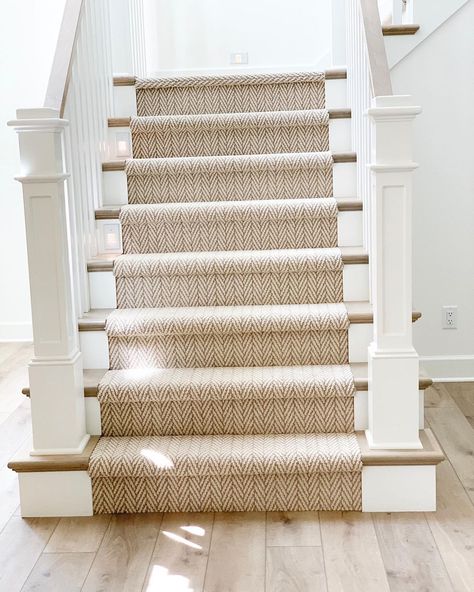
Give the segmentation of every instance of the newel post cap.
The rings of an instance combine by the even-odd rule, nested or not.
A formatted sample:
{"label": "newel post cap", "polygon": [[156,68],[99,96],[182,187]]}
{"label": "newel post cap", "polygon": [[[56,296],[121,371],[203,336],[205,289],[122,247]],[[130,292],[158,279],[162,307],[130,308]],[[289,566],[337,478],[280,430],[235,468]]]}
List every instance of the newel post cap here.
{"label": "newel post cap", "polygon": [[377,96],[372,101],[372,106],[367,110],[367,114],[375,121],[388,120],[394,120],[413,119],[414,117],[422,112],[421,106],[415,105],[412,95],[391,95],[389,96]]}
{"label": "newel post cap", "polygon": [[34,131],[61,133],[69,124],[68,120],[61,118],[58,110],[46,108],[35,108],[31,109],[18,109],[16,113],[17,117],[16,119],[8,121],[7,125],[14,128],[18,133],[27,132],[36,132]]}

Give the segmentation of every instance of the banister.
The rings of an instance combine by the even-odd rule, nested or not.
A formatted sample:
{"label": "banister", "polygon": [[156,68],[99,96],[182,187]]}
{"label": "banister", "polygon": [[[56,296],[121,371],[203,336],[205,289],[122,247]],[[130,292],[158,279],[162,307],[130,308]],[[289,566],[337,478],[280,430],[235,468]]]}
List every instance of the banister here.
{"label": "banister", "polygon": [[79,26],[84,0],[67,0],[64,10],[56,48],[44,102],[44,107],[58,111],[61,117],[63,117],[71,74],[72,62],[78,35]]}
{"label": "banister", "polygon": [[360,0],[360,3],[364,26],[367,49],[369,64],[372,89],[373,96],[388,96],[393,94],[389,67],[386,52],[377,0]]}

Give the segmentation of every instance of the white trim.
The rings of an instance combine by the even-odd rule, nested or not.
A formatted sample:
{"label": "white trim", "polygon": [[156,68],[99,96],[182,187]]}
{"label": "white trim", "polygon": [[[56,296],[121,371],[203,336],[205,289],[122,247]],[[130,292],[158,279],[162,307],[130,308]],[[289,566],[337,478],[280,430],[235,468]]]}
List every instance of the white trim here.
{"label": "white trim", "polygon": [[91,479],[86,471],[63,471],[61,472],[42,472],[18,473],[19,482],[21,509],[21,517],[44,517],[89,516],[93,514]]}
{"label": "white trim", "polygon": [[436,465],[418,465],[388,466],[364,466],[362,472],[362,512],[427,512],[436,510]]}
{"label": "white trim", "polygon": [[466,355],[446,355],[420,356],[420,364],[428,375],[431,377],[434,382],[474,382],[474,355]]}
{"label": "white trim", "polygon": [[72,448],[63,448],[41,449],[35,449],[30,452],[30,456],[39,456],[62,455],[72,455],[81,454],[84,450],[86,446],[90,439],[90,434],[85,434],[80,443],[78,447]]}

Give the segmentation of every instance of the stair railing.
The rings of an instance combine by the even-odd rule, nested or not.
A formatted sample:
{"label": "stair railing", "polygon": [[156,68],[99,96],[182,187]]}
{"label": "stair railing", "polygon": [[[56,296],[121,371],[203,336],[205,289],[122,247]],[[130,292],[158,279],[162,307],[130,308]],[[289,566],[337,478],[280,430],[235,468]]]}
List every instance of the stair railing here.
{"label": "stair railing", "polygon": [[366,434],[371,448],[420,448],[419,431],[419,363],[417,353],[413,346],[412,326],[412,175],[417,165],[413,160],[412,128],[414,119],[421,110],[408,95],[393,95],[377,0],[346,0],[346,37],[348,80],[348,98],[352,111],[352,134],[353,148],[357,155],[357,191],[363,201],[364,215],[364,243],[369,253],[370,265],[370,291],[374,317],[373,340],[368,350],[369,372],[369,427]]}
{"label": "stair railing", "polygon": [[[34,357],[29,367],[33,436],[33,454],[76,454],[83,450],[89,438],[86,427],[83,381],[83,368],[76,319],[89,309],[89,290],[86,261],[97,254],[95,209],[102,205],[102,181],[101,162],[108,157],[109,149],[107,119],[114,115],[112,86],[114,69],[124,63],[144,73],[143,0],[67,0],[44,104],[42,108],[17,110],[17,120],[10,122],[19,135],[21,175],[18,179],[23,186],[34,343]],[[115,48],[120,47],[121,53],[113,55]],[[111,27],[112,16],[115,22],[115,31]]]}

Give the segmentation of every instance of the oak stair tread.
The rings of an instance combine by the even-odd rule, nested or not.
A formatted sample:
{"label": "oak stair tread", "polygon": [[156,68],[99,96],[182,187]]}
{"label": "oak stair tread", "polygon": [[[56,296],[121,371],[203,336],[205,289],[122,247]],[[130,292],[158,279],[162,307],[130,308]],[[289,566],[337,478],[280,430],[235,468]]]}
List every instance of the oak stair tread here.
{"label": "oak stair tread", "polygon": [[[364,432],[355,432],[357,440],[361,453],[362,466],[378,466],[389,465],[393,466],[416,465],[436,465],[443,461],[445,456],[431,429],[426,429],[419,432],[422,449],[410,450],[379,449],[375,450],[370,449]],[[76,455],[31,456],[27,451],[19,451],[8,464],[9,468],[19,473],[34,472],[88,471],[91,456],[100,438],[92,436],[83,453]]]}
{"label": "oak stair tread", "polygon": [[[118,309],[92,309],[83,315],[78,321],[78,328],[80,332],[95,331],[104,331],[108,316]],[[373,313],[371,304],[366,301],[362,302],[348,302],[344,303],[348,313],[349,322],[355,324],[373,323]],[[413,323],[422,317],[421,312],[414,311],[412,315]],[[173,308],[169,314],[173,314],[180,309]],[[198,308],[207,308],[205,307],[194,307],[198,313]],[[217,308],[234,308],[232,307],[214,307]],[[282,305],[285,306],[295,306],[293,305]],[[234,307],[238,309],[243,307]],[[314,306],[321,306],[319,305],[311,305]],[[249,309],[253,308],[251,305]]]}
{"label": "oak stair tread", "polygon": [[[227,159],[228,162],[238,160],[236,159],[249,160],[252,156],[261,160],[265,158],[269,161],[273,158],[279,158],[283,156],[291,157],[292,156],[301,156],[306,153],[280,153],[282,154],[250,155],[236,155],[214,156],[204,156],[198,157],[194,156],[175,158],[167,158],[135,159],[138,161],[153,160],[161,162],[168,161],[176,163],[187,161],[189,162],[193,159],[200,162],[204,167],[207,159],[214,162],[218,159]],[[107,161],[102,163],[102,172],[125,171],[126,167],[127,159],[118,160]],[[336,164],[345,163],[354,163],[358,160],[355,152],[334,152],[332,155],[333,162]]]}
{"label": "oak stair tread", "polygon": [[[337,203],[338,211],[342,212],[345,211],[363,211],[363,203],[360,199],[348,197],[336,197],[335,199]],[[96,210],[95,215],[95,220],[111,220],[120,218],[120,212],[123,206],[121,205],[109,205]]]}
{"label": "oak stair tread", "polygon": [[329,119],[346,119],[351,118],[351,109],[347,108],[335,108],[326,110],[324,109],[288,111],[237,113],[232,113],[228,114],[224,113],[195,115],[162,115],[154,116],[130,117],[108,118],[108,128],[126,127],[130,127],[133,119],[134,122],[148,123],[155,126],[174,126],[187,124],[189,127],[209,125],[217,126],[221,125],[227,128],[233,125],[241,126],[245,123],[248,125],[255,125],[257,118],[260,124],[265,123],[270,126],[275,118],[279,121],[286,116],[291,119],[293,125],[306,125],[313,116],[327,112]]}
{"label": "oak stair tread", "polygon": [[[335,249],[317,248],[312,249],[282,249],[251,251],[222,251],[200,252],[161,253],[139,254],[107,255],[94,258],[87,263],[87,271],[92,272],[110,272],[114,270],[114,263],[116,259],[147,262],[151,264],[162,261],[163,263],[176,261],[184,263],[188,260],[194,262],[198,259],[203,265],[207,264],[218,263],[219,259],[225,258],[226,262],[237,264],[241,261],[247,261],[254,256],[268,260],[276,260],[281,257],[300,258],[306,256],[313,258],[322,255]],[[342,256],[342,262],[347,265],[354,264],[367,264],[369,260],[368,255],[363,247],[337,247]]]}
{"label": "oak stair tread", "polygon": [[413,35],[417,33],[420,28],[420,25],[414,24],[392,24],[388,25],[384,25],[382,29],[383,36],[400,36]]}
{"label": "oak stair tread", "polygon": [[[84,397],[97,397],[98,385],[107,372],[126,373],[128,370],[118,370],[110,371],[106,369],[87,369],[83,371],[84,389]],[[368,363],[350,363],[349,366],[353,376],[356,391],[368,391]],[[430,387],[434,382],[421,371],[419,381],[419,389],[424,390]],[[26,396],[30,397],[30,387],[24,387],[21,392]],[[264,372],[266,367],[259,368]],[[162,372],[164,369],[158,369],[157,372]],[[279,368],[284,369],[284,367],[270,367],[273,368]],[[196,369],[191,369],[190,372],[192,372]]]}
{"label": "oak stair tread", "polygon": [[[189,76],[164,76],[159,79],[164,88],[169,87],[174,87],[176,82],[190,86],[201,84],[205,81],[216,78],[222,83],[229,82],[236,84],[248,84],[248,75],[231,74],[229,75],[201,76],[197,75]],[[288,73],[283,72],[281,73],[275,73],[251,74],[255,79],[260,78],[254,84],[262,84],[267,80],[273,83],[280,77],[283,82],[287,83]],[[324,76],[325,80],[347,79],[347,70],[344,68],[330,68],[325,71]],[[113,79],[114,86],[135,86],[137,81],[137,77],[133,75],[116,75]],[[319,72],[311,71],[303,71],[301,72],[290,73],[293,77],[301,82],[312,81]]]}

